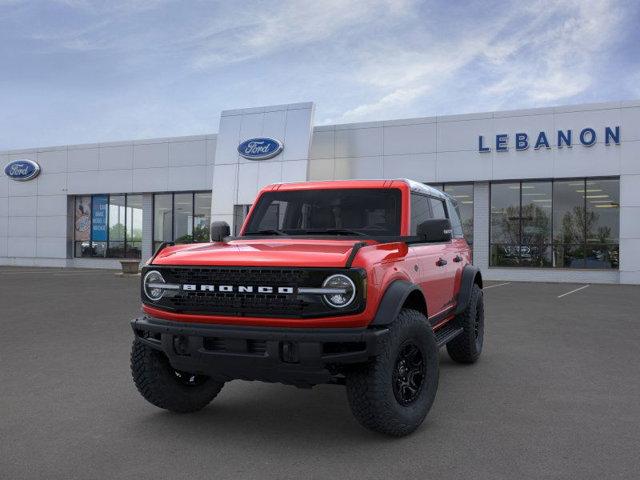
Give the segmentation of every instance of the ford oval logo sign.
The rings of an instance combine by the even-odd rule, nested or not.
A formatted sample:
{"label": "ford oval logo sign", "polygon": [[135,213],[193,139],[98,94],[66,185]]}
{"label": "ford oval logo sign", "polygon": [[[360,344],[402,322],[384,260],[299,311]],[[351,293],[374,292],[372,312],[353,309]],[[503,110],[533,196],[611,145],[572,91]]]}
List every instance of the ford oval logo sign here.
{"label": "ford oval logo sign", "polygon": [[265,160],[277,156],[283,149],[283,144],[278,140],[270,138],[252,138],[241,143],[237,149],[240,155],[245,158],[251,160]]}
{"label": "ford oval logo sign", "polygon": [[25,159],[13,161],[6,165],[4,172],[10,178],[17,181],[27,181],[37,177],[41,170],[39,164],[31,160]]}

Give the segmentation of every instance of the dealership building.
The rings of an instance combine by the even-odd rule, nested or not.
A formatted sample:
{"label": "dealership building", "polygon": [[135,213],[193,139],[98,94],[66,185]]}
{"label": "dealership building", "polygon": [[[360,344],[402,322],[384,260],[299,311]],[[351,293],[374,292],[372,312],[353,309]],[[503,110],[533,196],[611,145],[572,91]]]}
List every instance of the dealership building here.
{"label": "dealership building", "polygon": [[[443,189],[459,202],[465,236],[473,248],[473,261],[488,279],[640,284],[640,100],[609,103],[315,126],[313,102],[223,111],[217,134],[0,151],[0,265],[118,268],[120,258],[148,259],[157,245],[164,241],[189,242],[207,241],[210,220],[225,220],[236,233],[259,189],[271,183],[313,180],[410,178]],[[266,155],[247,155],[247,145],[259,152],[265,143],[278,146]]]}

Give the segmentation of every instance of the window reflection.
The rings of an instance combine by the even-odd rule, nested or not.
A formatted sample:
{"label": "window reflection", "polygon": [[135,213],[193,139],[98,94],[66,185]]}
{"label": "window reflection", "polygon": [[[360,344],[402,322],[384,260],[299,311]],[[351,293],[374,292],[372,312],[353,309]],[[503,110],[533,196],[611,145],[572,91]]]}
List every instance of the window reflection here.
{"label": "window reflection", "polygon": [[519,224],[520,216],[520,187],[519,183],[504,183],[502,184],[493,184],[491,188],[491,242],[496,243],[514,245],[518,245],[519,241],[520,228]]}
{"label": "window reflection", "polygon": [[551,265],[552,207],[552,182],[522,182],[521,187],[521,229],[520,252],[520,265],[542,267]]}
{"label": "window reflection", "polygon": [[158,248],[161,243],[173,241],[173,201],[172,194],[155,194],[153,203],[154,207],[154,252]]}
{"label": "window reflection", "polygon": [[585,226],[585,179],[578,180],[558,181],[554,182],[553,205],[554,217],[553,221],[554,237],[554,266],[564,268],[585,268],[584,256]]}
{"label": "window reflection", "polygon": [[194,198],[194,216],[193,239],[194,242],[209,242],[209,231],[211,220],[210,214],[211,210],[211,193],[195,193]]}
{"label": "window reflection", "polygon": [[619,264],[618,250],[619,240],[619,212],[620,208],[619,191],[619,180],[604,179],[587,180],[584,194],[585,194],[587,218],[586,225],[586,241],[585,258],[586,268],[618,268]]}
{"label": "window reflection", "polygon": [[142,241],[142,194],[124,194],[114,195],[98,194],[100,195],[81,196],[75,197],[74,230],[74,256],[79,257],[128,258],[140,258]]}
{"label": "window reflection", "polygon": [[586,242],[588,243],[607,244],[619,242],[619,180],[595,180],[586,182],[585,196],[586,202],[587,219]]}
{"label": "window reflection", "polygon": [[153,194],[154,217],[153,239],[154,251],[164,242],[187,243],[209,241],[209,229],[211,221],[211,206],[212,196],[210,192],[181,192],[173,193]]}
{"label": "window reflection", "polygon": [[491,266],[519,266],[573,268],[592,268],[601,269],[618,268],[619,218],[619,179],[577,179],[557,181],[534,181],[495,183],[491,184],[490,261]]}
{"label": "window reflection", "polygon": [[554,243],[563,244],[583,244],[585,236],[585,209],[583,192],[585,187],[585,180],[573,181],[554,181],[553,211],[554,209]]}
{"label": "window reflection", "polygon": [[174,241],[177,243],[189,243],[193,242],[193,238],[192,234],[193,228],[193,193],[181,193],[174,195]]}
{"label": "window reflection", "polygon": [[143,225],[142,221],[143,213],[142,195],[128,195],[126,199],[126,216],[127,220],[126,237],[127,245],[126,252],[126,256],[130,258],[141,258],[142,240],[142,233]]}
{"label": "window reflection", "polygon": [[108,245],[107,256],[112,257],[124,257],[125,225],[126,218],[125,207],[125,195],[111,195],[109,199],[108,224]]}
{"label": "window reflection", "polygon": [[501,266],[518,265],[520,253],[520,183],[496,183],[491,186],[490,224],[491,240],[491,246],[490,253],[492,265]]}

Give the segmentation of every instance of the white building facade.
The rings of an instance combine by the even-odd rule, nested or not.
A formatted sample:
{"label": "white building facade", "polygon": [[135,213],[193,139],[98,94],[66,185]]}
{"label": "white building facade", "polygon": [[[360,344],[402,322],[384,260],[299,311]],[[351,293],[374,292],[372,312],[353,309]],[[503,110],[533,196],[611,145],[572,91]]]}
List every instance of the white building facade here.
{"label": "white building facade", "polygon": [[[188,242],[207,241],[210,220],[226,220],[236,232],[259,188],[271,183],[309,180],[409,178],[444,189],[458,201],[467,237],[473,248],[474,262],[488,279],[621,283],[640,284],[640,100],[608,103],[348,124],[314,126],[314,103],[305,103],[223,111],[217,134],[20,150],[0,152],[0,165],[6,166],[0,178],[0,265],[118,268],[120,258],[148,258],[162,241]],[[267,138],[281,144],[282,151],[267,160],[244,159],[237,147],[246,140]]]}

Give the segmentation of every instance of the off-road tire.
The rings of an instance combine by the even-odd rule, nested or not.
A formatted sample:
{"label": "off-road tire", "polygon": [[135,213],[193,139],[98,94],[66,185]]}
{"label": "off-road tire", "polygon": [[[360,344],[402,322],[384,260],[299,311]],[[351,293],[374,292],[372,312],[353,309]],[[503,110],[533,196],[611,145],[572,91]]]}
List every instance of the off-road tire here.
{"label": "off-road tire", "polygon": [[484,315],[483,292],[479,286],[474,283],[468,305],[464,311],[457,316],[455,320],[459,326],[463,328],[463,332],[446,344],[448,355],[456,362],[469,364],[477,361],[481,354],[483,345],[484,327]]}
{"label": "off-road tire", "polygon": [[[420,426],[433,404],[437,390],[439,373],[438,350],[435,337],[426,317],[418,311],[410,309],[402,309],[395,321],[389,327],[389,334],[385,337],[380,354],[367,364],[353,369],[346,374],[346,387],[348,399],[353,415],[365,427],[374,431],[393,436],[402,436],[410,434]],[[395,393],[394,378],[401,352],[408,344],[417,346],[421,354],[424,367],[424,373],[418,392],[411,404],[402,405]]]}
{"label": "off-road tire", "polygon": [[176,374],[176,370],[172,368],[165,354],[148,346],[136,339],[133,343],[131,355],[131,368],[133,380],[138,390],[147,401],[156,406],[177,413],[189,413],[199,411],[210,403],[218,394],[225,383],[215,381],[207,377],[198,376],[198,382],[190,385],[187,380],[179,380],[189,375],[184,373]]}

